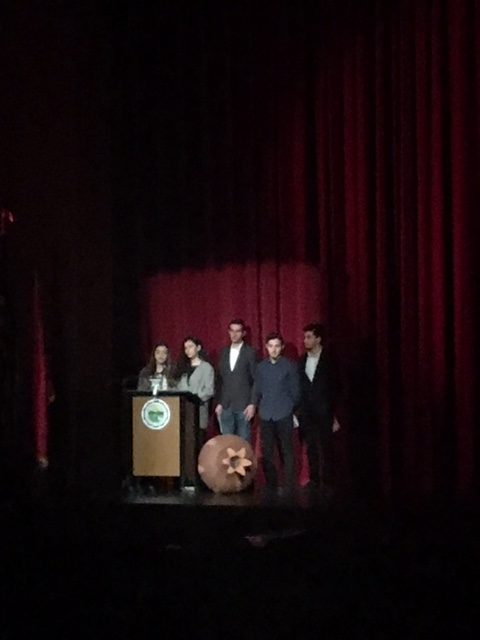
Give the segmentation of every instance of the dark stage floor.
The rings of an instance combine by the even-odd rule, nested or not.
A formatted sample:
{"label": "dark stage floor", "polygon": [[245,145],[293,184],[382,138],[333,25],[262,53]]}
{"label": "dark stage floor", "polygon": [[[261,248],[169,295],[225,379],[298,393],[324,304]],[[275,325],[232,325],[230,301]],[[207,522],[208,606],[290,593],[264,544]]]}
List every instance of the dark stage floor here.
{"label": "dark stage floor", "polygon": [[265,497],[261,491],[230,496],[173,492],[159,497],[105,500],[32,498],[6,499],[0,504],[5,541],[2,547],[1,639],[29,638],[48,631],[53,638],[91,637],[272,638],[403,638],[476,637],[480,591],[479,519],[475,506],[428,501],[413,506],[387,504],[361,497],[337,496],[329,500],[299,492],[293,497]]}

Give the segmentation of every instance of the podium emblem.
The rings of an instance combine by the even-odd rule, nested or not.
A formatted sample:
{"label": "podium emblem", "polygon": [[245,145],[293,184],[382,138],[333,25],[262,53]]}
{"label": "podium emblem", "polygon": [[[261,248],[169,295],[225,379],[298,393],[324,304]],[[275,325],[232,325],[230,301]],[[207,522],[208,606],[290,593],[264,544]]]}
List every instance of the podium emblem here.
{"label": "podium emblem", "polygon": [[169,406],[161,399],[156,398],[148,401],[142,406],[141,415],[143,423],[146,427],[155,430],[160,430],[166,427],[170,420],[171,414]]}

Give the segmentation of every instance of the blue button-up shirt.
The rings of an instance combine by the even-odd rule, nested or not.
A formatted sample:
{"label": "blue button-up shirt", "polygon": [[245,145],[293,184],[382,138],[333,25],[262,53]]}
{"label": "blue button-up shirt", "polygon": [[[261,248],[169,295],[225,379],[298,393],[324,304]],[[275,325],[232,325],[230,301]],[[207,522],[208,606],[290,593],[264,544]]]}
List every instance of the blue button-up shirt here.
{"label": "blue button-up shirt", "polygon": [[273,364],[268,357],[257,366],[255,385],[257,402],[260,418],[264,420],[280,420],[292,414],[299,399],[299,378],[297,368],[290,360],[282,356]]}

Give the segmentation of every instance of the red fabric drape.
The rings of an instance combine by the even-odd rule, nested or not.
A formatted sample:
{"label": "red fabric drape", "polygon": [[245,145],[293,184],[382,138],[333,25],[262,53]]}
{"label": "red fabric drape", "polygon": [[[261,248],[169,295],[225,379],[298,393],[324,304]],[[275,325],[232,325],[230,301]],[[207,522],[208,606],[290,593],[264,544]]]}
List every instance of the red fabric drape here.
{"label": "red fabric drape", "polygon": [[35,458],[39,465],[48,467],[48,407],[49,383],[45,342],[45,331],[40,286],[37,275],[35,276],[34,283],[32,315],[33,333],[33,356],[32,360],[33,370],[32,380],[33,388],[33,416],[35,447]]}
{"label": "red fabric drape", "polygon": [[[325,320],[342,363],[346,386],[346,430],[364,430],[369,419],[375,422],[370,441],[384,492],[428,493],[446,490],[467,494],[475,482],[475,428],[478,385],[474,365],[479,348],[474,329],[478,323],[476,194],[479,140],[479,3],[474,0],[423,0],[419,2],[376,3],[353,5],[324,14],[318,25],[305,25],[305,39],[289,40],[285,34],[270,43],[269,98],[261,102],[255,132],[264,131],[250,158],[259,170],[255,184],[257,253],[240,262],[235,252],[235,214],[231,207],[220,213],[211,202],[207,217],[216,242],[223,243],[222,235],[215,237],[216,224],[222,215],[230,216],[233,232],[226,240],[232,247],[232,262],[216,263],[212,246],[201,266],[159,273],[145,283],[146,351],[159,336],[171,342],[176,351],[184,334],[199,334],[213,355],[224,342],[226,325],[232,316],[243,316],[251,326],[253,344],[260,349],[265,332],[280,327],[289,343],[291,356],[301,350],[301,328],[306,321]],[[364,391],[358,384],[362,371],[371,382],[372,410],[359,409]],[[269,245],[269,259],[265,259],[260,248]],[[274,69],[276,64],[282,68],[282,83]]]}

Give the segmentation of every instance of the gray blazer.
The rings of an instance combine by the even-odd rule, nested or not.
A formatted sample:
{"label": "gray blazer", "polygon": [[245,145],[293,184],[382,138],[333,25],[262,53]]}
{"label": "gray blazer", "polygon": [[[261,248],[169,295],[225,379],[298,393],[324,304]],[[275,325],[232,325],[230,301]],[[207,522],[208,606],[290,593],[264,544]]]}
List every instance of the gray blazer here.
{"label": "gray blazer", "polygon": [[202,361],[194,370],[188,380],[186,373],[181,377],[176,388],[180,391],[188,391],[198,396],[202,403],[199,408],[199,421],[201,429],[206,429],[208,425],[209,409],[209,400],[214,396],[214,380],[215,376],[213,367],[207,361]]}
{"label": "gray blazer", "polygon": [[219,356],[217,382],[217,386],[216,403],[221,404],[224,409],[230,408],[235,411],[243,411],[248,404],[255,404],[255,397],[254,384],[257,358],[254,349],[246,343],[243,343],[233,371],[230,368],[230,346],[223,348]]}

